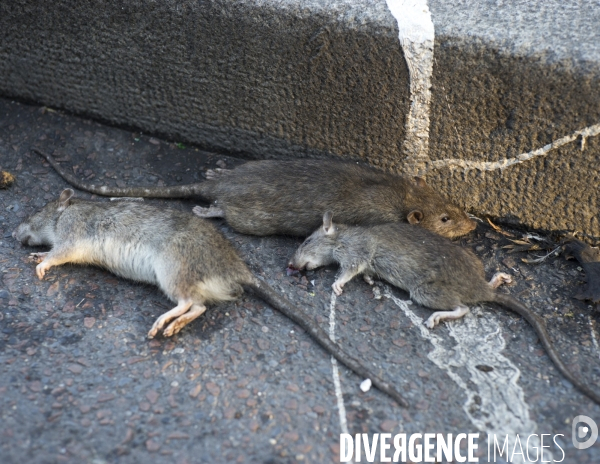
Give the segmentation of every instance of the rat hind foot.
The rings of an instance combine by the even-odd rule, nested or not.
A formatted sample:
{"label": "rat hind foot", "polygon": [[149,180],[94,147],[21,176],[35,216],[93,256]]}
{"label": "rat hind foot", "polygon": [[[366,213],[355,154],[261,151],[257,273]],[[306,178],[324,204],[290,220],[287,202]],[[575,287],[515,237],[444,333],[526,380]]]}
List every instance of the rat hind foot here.
{"label": "rat hind foot", "polygon": [[171,310],[163,314],[156,320],[148,334],[148,338],[153,338],[163,327],[166,324],[173,319],[177,318],[186,312],[193,305],[193,301],[189,300],[180,300],[177,306]]}
{"label": "rat hind foot", "polygon": [[500,272],[497,272],[492,278],[489,282],[489,284],[492,288],[496,288],[505,283],[511,283],[512,281],[512,277],[508,274]]}
{"label": "rat hind foot", "polygon": [[108,200],[113,201],[124,201],[143,202],[145,198],[141,197],[112,197]]}
{"label": "rat hind foot", "polygon": [[451,311],[437,311],[430,316],[424,324],[430,329],[434,328],[438,324],[442,321],[447,320],[452,320],[461,318],[469,312],[469,307],[460,305]]}
{"label": "rat hind foot", "polygon": [[188,311],[177,318],[173,321],[165,328],[163,332],[163,336],[168,337],[174,335],[180,331],[184,327],[195,319],[202,315],[205,312],[206,308],[204,305],[193,304]]}
{"label": "rat hind foot", "polygon": [[209,180],[217,179],[226,175],[229,175],[234,171],[230,169],[214,168],[216,169],[208,169],[206,172],[206,179]]}
{"label": "rat hind foot", "polygon": [[202,218],[224,218],[224,211],[220,208],[212,206],[208,208],[201,207],[199,206],[195,206],[192,211],[196,215]]}

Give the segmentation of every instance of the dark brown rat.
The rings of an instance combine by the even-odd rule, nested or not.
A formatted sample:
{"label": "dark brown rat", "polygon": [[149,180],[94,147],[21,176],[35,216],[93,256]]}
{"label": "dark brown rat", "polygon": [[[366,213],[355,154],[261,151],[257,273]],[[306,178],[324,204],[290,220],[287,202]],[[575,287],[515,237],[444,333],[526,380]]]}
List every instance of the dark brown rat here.
{"label": "dark brown rat", "polygon": [[427,319],[426,324],[430,329],[443,320],[463,317],[469,310],[468,305],[483,302],[494,302],[519,314],[532,325],[546,351],[558,370],[583,393],[600,405],[600,395],[585,385],[568,370],[551,342],[544,320],[510,295],[499,293],[494,289],[499,285],[512,279],[507,274],[497,273],[490,282],[486,281],[482,262],[470,251],[425,229],[411,227],[401,223],[379,225],[368,227],[356,227],[333,223],[331,212],[324,214],[322,226],[306,239],[293,256],[289,264],[293,269],[310,269],[336,262],[340,264],[340,271],[332,287],[337,295],[341,295],[343,285],[357,275],[362,274],[368,283],[373,284],[373,276],[377,276],[402,289],[409,292],[411,299],[424,306],[438,310]]}
{"label": "dark brown rat", "polygon": [[[563,249],[574,256],[581,265],[585,271],[587,284],[585,289],[574,297],[581,300],[589,300],[596,304],[600,303],[600,249],[593,247],[579,240],[573,238],[563,245]],[[600,309],[600,305],[597,307]]]}
{"label": "dark brown rat", "polygon": [[300,310],[252,274],[230,243],[208,222],[189,213],[132,202],[98,202],[72,199],[73,190],[65,189],[58,200],[50,203],[19,226],[13,234],[14,238],[29,246],[48,245],[52,247],[50,252],[32,254],[39,262],[35,270],[41,280],[50,268],[67,262],[98,265],[126,278],[157,285],[177,306],[159,317],[147,335],[152,339],[161,329],[164,336],[174,335],[206,310],[206,304],[237,299],[243,292],[243,288],[249,289],[288,317],[306,331],[329,353],[363,378],[370,378],[375,386],[389,395],[402,406],[408,405],[393,386],[374,375],[357,360],[343,351],[325,332]]}
{"label": "dark brown rat", "polygon": [[323,212],[331,210],[342,223],[357,225],[371,225],[401,221],[419,225],[441,235],[452,238],[467,234],[477,225],[457,206],[427,185],[421,177],[401,177],[356,163],[328,160],[250,161],[232,170],[217,170],[206,173],[210,180],[201,183],[168,187],[134,187],[120,188],[85,184],[64,170],[51,156],[34,149],[34,151],[44,157],[65,180],[77,188],[96,194],[118,197],[188,198],[197,197],[211,203],[210,208],[195,207],[193,212],[202,217],[222,217],[238,232],[257,235],[285,234],[306,237],[319,226]]}

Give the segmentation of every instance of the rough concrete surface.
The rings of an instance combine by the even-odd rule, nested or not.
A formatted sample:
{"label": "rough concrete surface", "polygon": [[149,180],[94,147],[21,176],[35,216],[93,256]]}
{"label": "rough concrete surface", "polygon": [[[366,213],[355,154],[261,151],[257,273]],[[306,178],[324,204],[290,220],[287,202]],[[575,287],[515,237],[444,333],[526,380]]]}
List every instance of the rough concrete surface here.
{"label": "rough concrete surface", "polygon": [[[302,156],[340,156],[361,158],[388,170],[403,170],[405,121],[410,102],[408,72],[397,36],[397,26],[384,1],[215,0],[205,1],[140,0],[120,3],[61,1],[47,2],[0,2],[0,94],[46,104],[222,152],[256,158]],[[600,123],[600,65],[599,38],[600,8],[597,2],[547,1],[432,0],[428,2],[436,32],[433,69],[428,178],[470,211],[534,228],[579,231],[584,237],[600,239],[598,172],[600,167],[597,137],[588,137],[583,151],[580,137],[560,148],[504,169],[450,169],[457,161],[495,162],[513,158]]]}
{"label": "rough concrete surface", "polygon": [[[339,462],[339,435],[342,430],[330,358],[287,319],[254,297],[214,307],[172,339],[146,340],[145,335],[157,316],[173,306],[156,288],[120,279],[99,268],[69,265],[54,268],[39,282],[28,254],[36,249],[17,244],[10,234],[23,219],[57,196],[66,185],[41,158],[29,152],[33,146],[53,153],[82,178],[117,185],[167,184],[201,181],[206,168],[235,166],[242,161],[144,135],[104,126],[96,122],[0,99],[0,169],[13,173],[17,182],[0,194],[0,453],[3,463],[153,463],[314,463]],[[555,434],[568,463],[595,463],[600,459],[600,444],[578,451],[571,444],[571,420],[582,413],[600,423],[600,407],[581,395],[554,369],[530,327],[518,317],[492,306],[476,309],[462,320],[428,331],[421,323],[432,311],[414,304],[407,306],[408,295],[378,282],[375,289],[355,278],[335,302],[336,334],[339,344],[404,389],[413,406],[402,410],[378,390],[359,391],[360,378],[341,368],[340,378],[348,432],[353,433],[481,433],[479,462],[487,462],[486,431],[501,434]],[[482,223],[475,232],[460,241],[483,258],[488,276],[499,270],[510,273],[516,281],[506,289],[546,319],[553,339],[572,370],[595,386],[600,380],[598,311],[573,298],[583,287],[583,275],[576,262],[553,256],[537,266],[521,262],[527,253],[509,253],[502,247],[512,242]],[[302,276],[285,276],[286,261],[301,241],[295,238],[242,236],[217,220],[220,227],[254,270],[327,329],[335,268],[320,269]],[[160,205],[191,211],[192,201],[155,201]],[[554,457],[560,461],[562,452],[549,441]]]}

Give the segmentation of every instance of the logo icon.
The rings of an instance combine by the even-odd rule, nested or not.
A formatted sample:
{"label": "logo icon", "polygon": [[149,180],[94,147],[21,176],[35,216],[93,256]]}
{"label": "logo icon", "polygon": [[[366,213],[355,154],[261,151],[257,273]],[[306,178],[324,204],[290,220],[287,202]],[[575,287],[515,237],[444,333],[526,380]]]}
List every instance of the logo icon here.
{"label": "logo icon", "polygon": [[[574,418],[572,424],[572,440],[573,444],[576,449],[586,449],[592,446],[596,441],[598,437],[598,427],[594,420],[587,416],[583,415],[579,415]],[[579,441],[588,435],[590,436],[584,441]]]}

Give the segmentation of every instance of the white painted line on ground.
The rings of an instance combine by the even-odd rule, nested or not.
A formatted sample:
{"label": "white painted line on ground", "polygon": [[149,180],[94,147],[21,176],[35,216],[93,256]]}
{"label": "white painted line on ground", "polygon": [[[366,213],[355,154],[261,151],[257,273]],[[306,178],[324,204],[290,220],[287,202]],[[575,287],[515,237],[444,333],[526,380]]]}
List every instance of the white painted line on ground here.
{"label": "white painted line on ground", "polygon": [[[346,414],[341,387],[338,365],[336,360],[332,355],[331,359],[333,379],[338,408],[340,427],[342,433],[349,433],[348,431]],[[335,342],[335,311],[336,295],[332,290],[330,303],[329,326],[329,336],[331,340]]]}
{"label": "white painted line on ground", "polygon": [[406,133],[403,147],[405,159],[404,164],[406,172],[410,174],[424,174],[426,169],[426,163],[429,159],[428,150],[429,141],[431,86],[431,78],[433,71],[434,27],[426,0],[386,0],[388,8],[397,21],[399,32],[399,38],[409,71],[410,83],[411,104],[406,123]]}
{"label": "white painted line on ground", "polygon": [[434,168],[447,168],[454,169],[461,168],[465,170],[475,169],[482,171],[488,171],[506,168],[513,165],[522,163],[536,157],[545,155],[552,150],[574,141],[581,136],[581,148],[583,152],[585,145],[585,138],[600,135],[600,123],[575,132],[573,134],[560,138],[545,146],[536,150],[521,154],[513,158],[508,158],[493,162],[470,161],[459,159],[450,159],[433,161],[429,164]]}
{"label": "white painted line on ground", "polygon": [[[480,431],[491,434],[495,434],[501,444],[508,435],[509,451],[513,450],[516,435],[525,436],[536,433],[537,425],[529,416],[529,409],[522,389],[517,383],[521,371],[508,359],[501,354],[505,344],[500,324],[491,312],[486,311],[482,318],[480,308],[471,308],[471,312],[460,320],[446,323],[450,334],[456,343],[447,349],[443,338],[425,327],[424,321],[409,308],[410,301],[404,301],[392,295],[390,289],[386,287],[383,294],[392,300],[405,314],[420,332],[421,336],[430,341],[434,349],[428,354],[428,358],[448,375],[464,392],[467,398],[463,406],[463,410],[473,425]],[[541,443],[533,438],[527,443],[521,443],[524,452],[528,444],[530,455],[535,455],[535,447],[539,447]],[[460,368],[468,370],[469,378],[464,380],[458,372]],[[481,370],[476,366],[488,366],[494,369],[488,372]],[[513,463],[520,462],[515,459]]]}

